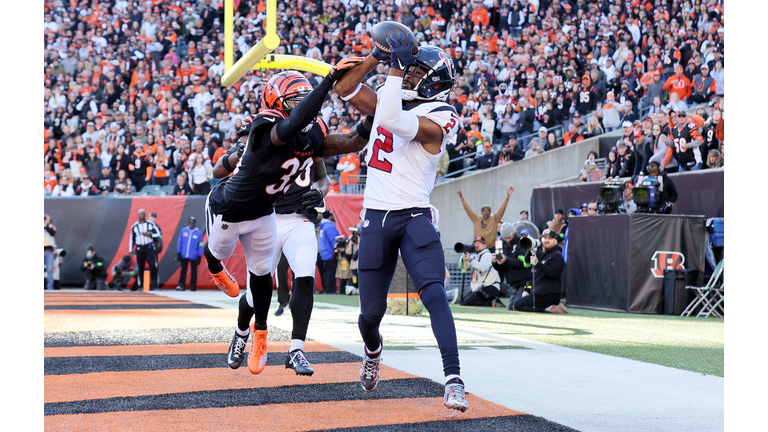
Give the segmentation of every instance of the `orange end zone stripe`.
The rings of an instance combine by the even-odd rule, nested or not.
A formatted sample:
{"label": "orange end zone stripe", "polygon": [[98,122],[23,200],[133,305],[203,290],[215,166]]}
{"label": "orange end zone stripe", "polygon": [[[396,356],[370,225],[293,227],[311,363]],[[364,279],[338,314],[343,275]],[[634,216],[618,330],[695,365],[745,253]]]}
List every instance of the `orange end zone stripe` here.
{"label": "orange end zone stripe", "polygon": [[[414,398],[398,399],[337,401],[310,403],[278,404],[247,407],[166,410],[131,412],[45,416],[45,431],[83,431],[156,430],[159,424],[166,430],[220,431],[227,430],[292,431],[315,430],[319,427],[331,429],[442,421],[449,422],[448,415],[452,412],[444,407],[442,398]],[[456,416],[456,420],[460,420],[525,414],[484,400],[468,394],[469,410]]]}
{"label": "orange end zone stripe", "polygon": [[[120,346],[90,346],[68,347],[48,347],[44,349],[44,357],[82,357],[87,356],[92,357],[103,356],[164,355],[205,354],[226,354],[229,348],[230,343],[186,343],[184,344],[172,344]],[[303,352],[336,352],[340,350],[316,341],[307,341]],[[284,342],[269,342],[268,348],[270,353],[287,353],[290,345],[289,340]]]}
{"label": "orange end zone stripe", "polygon": [[196,304],[192,302],[180,300],[159,302],[145,299],[135,300],[119,300],[105,300],[83,301],[46,301],[45,306],[56,306],[87,305],[91,306],[106,305],[168,305],[191,304]]}
{"label": "orange end zone stripe", "polygon": [[138,310],[134,309],[122,310],[118,309],[106,310],[46,310],[44,314],[44,333],[84,331],[130,330],[180,328],[199,328],[236,327],[238,310],[234,309],[146,309]]}
{"label": "orange end zone stripe", "polygon": [[413,292],[415,293],[391,293],[387,294],[387,298],[419,298],[419,297],[418,293]]}
{"label": "orange end zone stripe", "polygon": [[[245,364],[235,371],[226,366],[226,353],[222,353],[222,368],[180,369],[155,371],[101,372],[97,373],[60,375],[47,375],[44,379],[44,397],[46,403],[110,398],[220,390],[226,389],[264,388],[300,384],[313,384],[355,382],[359,379],[360,363],[337,363],[312,365],[316,373],[311,377],[297,376],[294,371],[283,366],[268,366],[258,375],[251,374]],[[416,378],[416,376],[382,365],[381,367],[382,379],[389,380],[393,379]]]}
{"label": "orange end zone stripe", "polygon": [[184,302],[184,300],[159,296],[135,295],[98,295],[94,296],[88,295],[77,295],[55,296],[46,295],[44,298],[44,304],[55,304],[55,302],[82,302],[83,304],[105,302],[116,302],[139,301],[158,303]]}

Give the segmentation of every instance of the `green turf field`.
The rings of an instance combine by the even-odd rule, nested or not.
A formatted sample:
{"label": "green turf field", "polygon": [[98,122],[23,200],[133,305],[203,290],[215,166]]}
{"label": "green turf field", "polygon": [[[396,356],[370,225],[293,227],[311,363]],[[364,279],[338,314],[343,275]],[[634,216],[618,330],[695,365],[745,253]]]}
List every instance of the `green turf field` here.
{"label": "green turf field", "polygon": [[[516,312],[498,308],[451,305],[454,317],[458,325],[555,345],[620,357],[722,377],[724,373],[724,321],[720,319],[685,318],[676,316],[618,313],[575,308],[569,308],[570,313],[566,315]],[[358,297],[316,294],[315,301],[358,307]],[[428,315],[424,312],[423,318],[427,319]],[[503,299],[505,305],[510,299]]]}

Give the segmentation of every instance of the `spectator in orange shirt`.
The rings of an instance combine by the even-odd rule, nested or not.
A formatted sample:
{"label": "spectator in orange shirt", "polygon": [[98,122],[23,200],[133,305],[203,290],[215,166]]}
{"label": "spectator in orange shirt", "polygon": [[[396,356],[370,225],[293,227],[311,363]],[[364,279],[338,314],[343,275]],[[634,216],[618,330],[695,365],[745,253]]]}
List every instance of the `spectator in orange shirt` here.
{"label": "spectator in orange shirt", "polygon": [[484,8],[483,3],[478,1],[477,6],[470,15],[470,20],[475,24],[473,25],[478,25],[483,27],[487,27],[490,21],[490,17],[488,11]]}
{"label": "spectator in orange shirt", "polygon": [[682,66],[679,65],[675,67],[675,74],[667,79],[663,86],[663,90],[669,90],[670,93],[676,93],[681,101],[685,102],[691,94],[691,82],[683,73],[684,71]]}
{"label": "spectator in orange shirt", "polygon": [[332,174],[328,176],[329,178],[329,188],[328,193],[341,193],[340,187],[337,176],[333,174]]}
{"label": "spectator in orange shirt", "polygon": [[575,124],[573,123],[569,123],[568,128],[568,132],[563,135],[563,146],[567,146],[575,143],[584,140],[584,137],[579,133]]}
{"label": "spectator in orange shirt", "polygon": [[[341,172],[340,184],[342,193],[351,193],[355,190],[350,186],[357,185],[357,176],[359,175],[360,163],[360,159],[357,153],[349,153],[342,157],[337,165],[336,169]],[[356,176],[350,179],[349,176]]]}

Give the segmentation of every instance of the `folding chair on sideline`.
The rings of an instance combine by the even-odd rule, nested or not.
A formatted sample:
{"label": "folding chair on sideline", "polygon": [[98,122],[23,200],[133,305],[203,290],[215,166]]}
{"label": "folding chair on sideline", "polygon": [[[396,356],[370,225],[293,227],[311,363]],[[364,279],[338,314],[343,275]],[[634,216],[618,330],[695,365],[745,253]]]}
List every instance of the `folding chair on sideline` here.
{"label": "folding chair on sideline", "polygon": [[685,289],[690,289],[695,292],[696,298],[686,307],[681,316],[690,316],[700,305],[701,308],[695,317],[708,317],[713,314],[718,317],[722,317],[724,313],[723,305],[724,297],[724,283],[718,286],[717,283],[721,276],[724,269],[724,260],[721,260],[717,265],[706,285],[700,287],[690,286],[686,286]]}

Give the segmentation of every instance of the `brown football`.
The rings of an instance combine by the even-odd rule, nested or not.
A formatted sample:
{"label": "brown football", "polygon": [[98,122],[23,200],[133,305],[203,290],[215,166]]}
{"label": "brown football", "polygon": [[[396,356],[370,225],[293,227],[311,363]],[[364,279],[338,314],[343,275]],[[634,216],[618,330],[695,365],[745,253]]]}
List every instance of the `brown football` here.
{"label": "brown football", "polygon": [[383,52],[389,54],[390,50],[386,39],[391,35],[399,31],[403,32],[405,35],[410,34],[412,42],[413,40],[413,52],[416,53],[418,49],[416,42],[416,38],[412,31],[402,24],[398,22],[390,21],[385,21],[377,24],[371,29],[371,38],[375,45]]}

